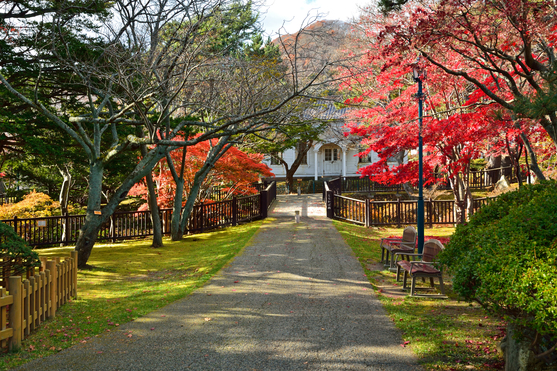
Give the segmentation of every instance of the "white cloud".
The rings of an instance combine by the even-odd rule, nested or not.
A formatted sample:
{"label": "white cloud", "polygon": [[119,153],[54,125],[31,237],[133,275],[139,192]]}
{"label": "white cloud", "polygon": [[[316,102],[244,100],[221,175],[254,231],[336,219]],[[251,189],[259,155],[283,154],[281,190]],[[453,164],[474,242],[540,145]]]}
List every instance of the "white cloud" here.
{"label": "white cloud", "polygon": [[[291,33],[296,32],[303,23],[307,24],[307,20],[314,18],[332,20],[341,20],[346,21],[352,18],[357,18],[359,14],[359,10],[358,6],[365,6],[369,4],[371,0],[266,0],[264,5],[261,10],[261,18],[266,33],[272,37],[277,34],[278,30],[284,25],[286,32]],[[284,29],[280,33],[285,34]]]}

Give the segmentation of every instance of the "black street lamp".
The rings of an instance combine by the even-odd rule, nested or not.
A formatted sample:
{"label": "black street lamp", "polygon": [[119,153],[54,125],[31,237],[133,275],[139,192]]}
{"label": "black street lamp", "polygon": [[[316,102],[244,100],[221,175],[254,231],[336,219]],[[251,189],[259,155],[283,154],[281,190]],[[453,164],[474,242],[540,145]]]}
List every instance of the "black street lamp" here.
{"label": "black street lamp", "polygon": [[426,77],[426,72],[415,63],[413,67],[413,75],[414,81],[418,83],[418,91],[416,95],[419,105],[419,146],[418,150],[419,154],[419,194],[418,201],[417,220],[418,242],[418,254],[423,254],[424,236],[424,210],[423,187],[423,140],[422,136],[423,114],[423,101],[425,96],[422,90],[422,82]]}

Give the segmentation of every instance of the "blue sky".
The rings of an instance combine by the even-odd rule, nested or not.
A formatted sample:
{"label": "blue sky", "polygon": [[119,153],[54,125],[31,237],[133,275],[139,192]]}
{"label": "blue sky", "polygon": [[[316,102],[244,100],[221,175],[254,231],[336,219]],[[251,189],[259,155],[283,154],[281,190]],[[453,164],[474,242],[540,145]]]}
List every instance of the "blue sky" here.
{"label": "blue sky", "polygon": [[[261,17],[266,33],[271,37],[276,36],[278,30],[283,26],[283,21],[287,33],[292,33],[298,30],[308,15],[313,18],[333,20],[348,20],[353,17],[357,17],[359,13],[358,6],[364,6],[370,4],[372,0],[265,0],[265,4],[261,10]],[[286,32],[281,31],[282,35]]]}

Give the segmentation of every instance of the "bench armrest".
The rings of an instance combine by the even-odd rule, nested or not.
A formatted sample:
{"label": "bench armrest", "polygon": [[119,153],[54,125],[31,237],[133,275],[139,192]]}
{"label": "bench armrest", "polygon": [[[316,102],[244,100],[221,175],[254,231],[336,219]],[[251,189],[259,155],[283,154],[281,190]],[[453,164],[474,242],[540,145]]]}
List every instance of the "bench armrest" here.
{"label": "bench armrest", "polygon": [[380,242],[381,246],[384,242],[389,243],[394,243],[402,241],[402,239],[400,238],[382,238]]}
{"label": "bench armrest", "polygon": [[394,254],[396,255],[394,256],[399,255],[412,256],[419,257],[420,257],[424,254],[412,253],[398,252]]}

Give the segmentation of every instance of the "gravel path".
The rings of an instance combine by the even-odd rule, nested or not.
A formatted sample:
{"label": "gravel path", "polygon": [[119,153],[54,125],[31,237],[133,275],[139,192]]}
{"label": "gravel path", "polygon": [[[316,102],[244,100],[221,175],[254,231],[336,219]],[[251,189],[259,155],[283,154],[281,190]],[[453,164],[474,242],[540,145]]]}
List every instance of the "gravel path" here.
{"label": "gravel path", "polygon": [[[383,310],[368,282],[360,265],[325,214],[324,207],[318,195],[280,196],[267,220],[243,253],[206,285],[187,298],[174,303],[91,341],[65,350],[53,356],[28,363],[21,370],[291,370],[390,370],[394,371],[421,370],[410,350],[401,346],[401,336]],[[294,223],[294,210],[302,210],[301,223]]]}

